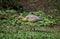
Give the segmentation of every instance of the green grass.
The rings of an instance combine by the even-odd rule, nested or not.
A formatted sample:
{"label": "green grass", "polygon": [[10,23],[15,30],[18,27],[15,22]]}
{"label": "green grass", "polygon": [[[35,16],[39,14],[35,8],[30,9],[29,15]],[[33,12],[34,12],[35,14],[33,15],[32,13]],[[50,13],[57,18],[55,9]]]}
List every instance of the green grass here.
{"label": "green grass", "polygon": [[[51,32],[51,31],[47,31],[47,30],[49,30],[49,28],[47,28],[46,32],[43,31],[43,32],[38,32],[38,31],[30,31],[31,29],[30,29],[31,27],[29,27],[29,26],[34,26],[36,28],[40,30],[45,30],[46,28],[45,29],[43,28],[41,29],[41,27],[53,26],[57,24],[60,24],[60,19],[59,16],[51,15],[49,13],[47,16],[43,11],[24,12],[22,13],[23,15],[21,15],[25,17],[26,15],[28,15],[29,13],[32,13],[40,17],[42,17],[43,18],[43,21],[40,21],[40,22],[35,22],[35,23],[33,23],[33,25],[31,25],[31,22],[24,22],[17,18],[20,16],[20,14],[17,13],[17,14],[15,10],[6,10],[6,11],[2,11],[0,10],[0,39],[60,39],[60,35],[59,34],[60,34],[60,32],[58,32],[54,28],[50,30],[54,30]],[[3,18],[5,18],[3,19]],[[16,20],[18,20],[16,21]],[[59,25],[60,26],[60,25]],[[21,27],[22,26],[22,27]],[[28,26],[28,27],[27,27]]]}
{"label": "green grass", "polygon": [[26,31],[28,32],[21,31],[17,33],[12,33],[14,34],[10,33],[0,33],[0,39],[59,39],[60,37],[59,33],[52,33],[40,32],[32,32]]}
{"label": "green grass", "polygon": [[[43,18],[43,21],[39,22],[35,22],[34,25],[35,26],[43,26],[52,25],[56,24],[56,20],[55,19],[57,18],[53,18],[55,17],[51,15],[47,15],[42,11],[39,11],[35,12],[24,12],[22,13],[24,17],[30,13],[32,13],[38,16]],[[4,15],[2,12],[0,14],[4,16],[2,17],[5,17],[7,20],[4,19],[3,21],[0,20],[2,24],[7,23],[7,25],[15,25],[15,22],[18,18],[18,16],[21,16],[17,14],[19,13],[15,14],[17,13],[12,13],[13,11],[12,12],[8,12],[7,14],[6,11]],[[19,19],[16,23],[16,25],[21,25],[19,24],[23,25],[27,25],[25,24],[29,25],[31,23],[29,22],[24,22],[20,20]],[[8,15],[10,14],[11,16]],[[15,12],[15,11],[14,10],[14,12]],[[11,15],[11,14],[12,14],[13,15]],[[11,24],[11,22],[12,22],[12,23]]]}

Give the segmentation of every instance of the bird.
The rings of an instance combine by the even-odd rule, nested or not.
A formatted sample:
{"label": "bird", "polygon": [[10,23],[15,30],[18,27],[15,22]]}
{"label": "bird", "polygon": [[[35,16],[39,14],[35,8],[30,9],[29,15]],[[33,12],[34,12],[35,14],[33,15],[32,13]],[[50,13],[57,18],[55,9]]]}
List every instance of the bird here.
{"label": "bird", "polygon": [[43,19],[43,18],[33,14],[29,14],[25,17],[22,16],[22,13],[21,16],[18,17],[21,19],[23,20],[21,21],[28,22],[26,21],[30,22],[31,31],[33,29],[35,32],[34,23],[35,22],[44,20]]}
{"label": "bird", "polygon": [[25,17],[23,17],[22,21],[27,21],[31,22],[42,21],[44,19],[42,18],[32,14],[30,14]]}

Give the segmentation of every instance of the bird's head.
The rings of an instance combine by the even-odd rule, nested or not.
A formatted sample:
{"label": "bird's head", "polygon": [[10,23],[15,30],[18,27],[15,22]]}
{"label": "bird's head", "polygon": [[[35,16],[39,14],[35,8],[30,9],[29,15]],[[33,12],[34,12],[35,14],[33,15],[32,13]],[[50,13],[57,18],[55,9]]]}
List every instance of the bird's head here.
{"label": "bird's head", "polygon": [[28,21],[27,17],[23,17],[21,13],[20,16],[17,18],[20,19],[23,21]]}
{"label": "bird's head", "polygon": [[20,16],[17,18],[23,21],[27,21],[27,17]]}
{"label": "bird's head", "polygon": [[28,21],[27,17],[23,18],[22,17],[22,21],[26,21],[24,22]]}

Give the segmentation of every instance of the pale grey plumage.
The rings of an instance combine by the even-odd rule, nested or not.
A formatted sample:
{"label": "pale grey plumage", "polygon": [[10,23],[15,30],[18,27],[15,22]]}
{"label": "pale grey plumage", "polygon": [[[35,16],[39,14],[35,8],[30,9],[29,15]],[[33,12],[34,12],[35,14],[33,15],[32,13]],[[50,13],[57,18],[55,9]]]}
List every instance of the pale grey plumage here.
{"label": "pale grey plumage", "polygon": [[43,19],[42,18],[35,15],[29,14],[31,15],[27,15],[26,17],[28,20],[29,22],[29,20],[34,19],[36,21],[42,21]]}

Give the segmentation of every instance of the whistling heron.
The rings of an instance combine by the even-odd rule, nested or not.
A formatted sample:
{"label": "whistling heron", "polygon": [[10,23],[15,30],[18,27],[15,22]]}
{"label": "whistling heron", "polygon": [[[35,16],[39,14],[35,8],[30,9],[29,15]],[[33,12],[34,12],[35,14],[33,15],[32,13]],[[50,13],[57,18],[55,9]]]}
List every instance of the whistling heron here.
{"label": "whistling heron", "polygon": [[23,17],[22,21],[27,21],[31,22],[42,21],[43,19],[42,18],[35,15],[28,15],[25,17]]}
{"label": "whistling heron", "polygon": [[30,25],[33,25],[33,22],[42,21],[43,19],[42,18],[32,14],[27,15],[26,17],[23,17],[21,14],[20,18],[22,18],[22,21],[27,21],[31,22]]}

